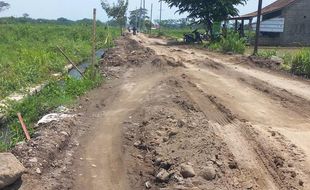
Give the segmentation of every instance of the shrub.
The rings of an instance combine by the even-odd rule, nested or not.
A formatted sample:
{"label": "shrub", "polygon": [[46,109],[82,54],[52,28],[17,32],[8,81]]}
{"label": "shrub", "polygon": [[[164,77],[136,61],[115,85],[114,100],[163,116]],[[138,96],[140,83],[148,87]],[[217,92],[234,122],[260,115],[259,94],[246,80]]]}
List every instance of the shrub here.
{"label": "shrub", "polygon": [[300,75],[308,77],[310,77],[310,49],[303,49],[295,54],[292,58],[292,64],[291,71],[293,74]]}
{"label": "shrub", "polygon": [[238,33],[230,32],[232,33],[228,33],[226,37],[222,37],[220,41],[218,42],[211,42],[209,49],[213,50],[217,50],[222,52],[227,53],[229,52],[242,54],[245,52],[246,46],[246,41],[244,38],[240,37]]}
{"label": "shrub", "polygon": [[229,52],[237,53],[242,54],[245,52],[246,44],[246,40],[244,38],[240,37],[238,33],[228,33],[228,35],[224,38],[222,38],[220,42],[221,48],[222,51],[226,53]]}

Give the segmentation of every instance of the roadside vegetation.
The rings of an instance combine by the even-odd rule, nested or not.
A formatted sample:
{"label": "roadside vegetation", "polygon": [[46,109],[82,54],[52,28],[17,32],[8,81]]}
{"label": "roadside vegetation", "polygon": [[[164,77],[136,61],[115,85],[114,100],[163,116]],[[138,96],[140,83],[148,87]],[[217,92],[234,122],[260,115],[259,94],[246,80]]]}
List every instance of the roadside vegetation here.
{"label": "roadside vegetation", "polygon": [[165,37],[176,40],[183,40],[183,38],[184,34],[189,33],[193,32],[192,31],[190,27],[186,27],[184,28],[162,28],[161,30],[157,29],[152,31],[150,35],[150,36],[155,37]]}
{"label": "roadside vegetation", "polygon": [[[20,112],[22,114],[26,124],[29,129],[32,135],[34,124],[41,117],[60,106],[72,105],[77,97],[83,94],[88,90],[95,87],[101,83],[104,79],[98,74],[91,78],[89,72],[85,73],[85,78],[79,80],[67,75],[67,71],[65,67],[69,62],[57,51],[57,46],[61,47],[76,64],[91,57],[91,23],[87,24],[74,24],[66,25],[50,23],[21,23],[11,23],[1,24],[0,31],[0,101],[15,92],[26,93],[27,88],[43,83],[47,84],[42,91],[33,96],[29,96],[20,102],[7,102],[8,106],[5,108],[1,108],[1,112],[5,112],[6,116],[5,125],[0,127],[0,152],[8,149],[25,138],[17,118],[16,113]],[[119,30],[114,28],[108,28],[102,24],[97,27],[97,49],[106,48],[113,46],[113,41],[119,34]],[[56,78],[51,75],[58,73],[62,74]]]}
{"label": "roadside vegetation", "polygon": [[287,64],[291,65],[291,72],[294,74],[304,76],[309,78],[310,76],[310,50],[309,48],[307,49],[303,49],[296,53],[295,55],[291,56],[291,59],[287,58],[289,57],[286,58]]}
{"label": "roadside vegetation", "polygon": [[[89,57],[91,50],[91,25],[72,25],[42,24],[18,23],[14,24],[1,24],[0,31],[0,99],[3,99],[14,92],[21,91],[27,87],[35,85],[47,80],[51,80],[52,74],[64,72],[64,68],[68,62],[59,52],[56,47],[60,45],[72,60],[77,63]],[[99,41],[98,44],[98,48],[111,46],[113,39],[117,35],[115,29],[108,29],[103,26],[100,26],[97,31]]]}
{"label": "roadside vegetation", "polygon": [[219,51],[225,53],[233,53],[242,54],[245,52],[246,46],[246,39],[242,37],[237,33],[233,32],[229,32],[225,37],[221,36],[219,41],[214,41],[209,43],[208,47],[210,50]]}
{"label": "roadside vegetation", "polygon": [[289,72],[295,75],[302,76],[308,78],[310,77],[310,49],[308,48],[292,49],[284,49],[279,48],[275,49],[264,49],[258,52],[257,56],[266,59],[273,59],[282,60],[280,65],[282,70]]}

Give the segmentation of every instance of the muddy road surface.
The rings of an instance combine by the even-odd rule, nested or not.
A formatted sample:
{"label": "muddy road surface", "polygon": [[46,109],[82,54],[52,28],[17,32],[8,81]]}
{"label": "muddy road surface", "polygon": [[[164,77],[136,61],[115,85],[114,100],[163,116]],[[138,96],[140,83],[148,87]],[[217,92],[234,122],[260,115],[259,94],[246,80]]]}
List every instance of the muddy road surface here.
{"label": "muddy road surface", "polygon": [[67,183],[71,185],[47,186],[52,189],[99,190],[141,190],[145,189],[162,190],[200,190],[219,189],[228,190],[235,189],[274,190],[310,189],[310,85],[309,81],[289,76],[241,62],[238,57],[218,54],[185,46],[176,46],[163,39],[149,38],[143,35],[135,36],[128,35],[118,40],[116,48],[110,50],[100,66],[103,73],[108,75],[109,80],[100,87],[94,90],[81,100],[76,127],[88,127],[78,139],[79,146],[74,150],[72,164],[66,167],[69,172],[60,173],[62,184]]}
{"label": "muddy road surface", "polygon": [[[119,68],[119,79],[113,81],[107,89],[90,94],[90,104],[86,105],[86,114],[96,114],[96,118],[85,115],[85,122],[93,127],[90,132],[82,138],[82,146],[74,166],[77,174],[73,189],[218,189],[309,189],[310,153],[310,98],[310,87],[309,82],[239,63],[230,56],[226,56],[186,47],[169,45],[167,41],[160,39],[152,39],[141,35],[133,37],[128,36],[121,40],[111,56],[104,62],[109,70]],[[103,108],[94,106],[100,104],[100,100],[105,103]]]}
{"label": "muddy road surface", "polygon": [[110,87],[91,93],[89,102],[86,106],[85,123],[92,126],[92,130],[84,136],[74,166],[76,173],[74,189],[214,189],[309,189],[310,153],[310,87],[309,82],[241,63],[229,56],[212,53],[206,51],[171,45],[165,40],[148,38],[142,35],[133,37],[128,36],[119,41],[118,46],[104,62],[108,70],[119,69],[118,78],[105,85]]}

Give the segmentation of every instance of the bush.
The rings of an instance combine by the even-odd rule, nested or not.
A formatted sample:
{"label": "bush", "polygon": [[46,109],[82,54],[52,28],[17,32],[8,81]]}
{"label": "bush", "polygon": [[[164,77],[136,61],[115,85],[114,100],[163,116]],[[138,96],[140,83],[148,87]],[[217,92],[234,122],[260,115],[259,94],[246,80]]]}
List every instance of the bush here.
{"label": "bush", "polygon": [[246,41],[245,39],[240,37],[238,33],[228,33],[228,35],[224,38],[222,38],[220,42],[222,51],[226,53],[226,52],[230,52],[242,54],[245,52],[246,45]]}
{"label": "bush", "polygon": [[246,41],[244,38],[240,37],[238,33],[230,32],[232,33],[228,33],[226,37],[222,37],[220,41],[218,42],[214,42],[210,44],[209,49],[213,50],[217,50],[222,52],[227,53],[229,52],[242,54],[245,52],[246,46]]}
{"label": "bush", "polygon": [[310,77],[310,49],[303,49],[295,54],[292,58],[292,64],[291,71],[293,74],[300,75],[308,77]]}

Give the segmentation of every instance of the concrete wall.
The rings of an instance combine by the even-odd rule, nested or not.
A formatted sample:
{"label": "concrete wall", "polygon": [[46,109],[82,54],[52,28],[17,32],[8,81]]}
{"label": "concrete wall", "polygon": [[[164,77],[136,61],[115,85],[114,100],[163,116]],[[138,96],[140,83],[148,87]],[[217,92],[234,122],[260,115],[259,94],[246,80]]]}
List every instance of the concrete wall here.
{"label": "concrete wall", "polygon": [[283,9],[282,15],[285,19],[284,32],[280,33],[279,37],[273,37],[264,36],[260,38],[260,45],[270,45],[277,46],[275,45],[288,46],[310,46],[310,0],[297,0],[296,2]]}

